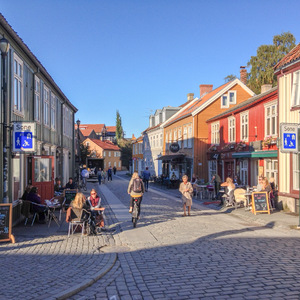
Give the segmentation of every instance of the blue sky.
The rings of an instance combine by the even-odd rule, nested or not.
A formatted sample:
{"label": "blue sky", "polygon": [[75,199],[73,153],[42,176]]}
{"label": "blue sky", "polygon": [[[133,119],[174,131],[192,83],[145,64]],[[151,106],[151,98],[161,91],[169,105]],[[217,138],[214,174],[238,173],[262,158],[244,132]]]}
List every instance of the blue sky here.
{"label": "blue sky", "polygon": [[44,66],[68,98],[78,109],[77,117],[84,123],[104,123],[109,126],[115,125],[117,109],[120,113],[126,137],[139,136],[148,126],[148,118],[150,114],[165,106],[178,106],[186,101],[187,93],[193,93],[199,97],[199,84],[213,84],[215,88],[224,83],[224,78],[231,73],[239,77],[239,68],[247,63],[260,45],[272,43],[273,36],[288,31],[294,34],[298,44],[300,37],[300,28],[299,21],[300,1],[258,0],[247,1],[243,0],[210,1],[204,0],[84,0],[0,0],[0,11],[6,19]]}

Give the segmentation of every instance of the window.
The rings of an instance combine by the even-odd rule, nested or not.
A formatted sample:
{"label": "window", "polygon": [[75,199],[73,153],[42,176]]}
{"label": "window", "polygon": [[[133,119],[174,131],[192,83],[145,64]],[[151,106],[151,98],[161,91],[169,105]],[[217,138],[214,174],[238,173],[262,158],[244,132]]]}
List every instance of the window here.
{"label": "window", "polygon": [[182,130],[180,129],[178,129],[178,140],[179,148],[183,147],[182,146],[181,142],[182,140]]}
{"label": "window", "polygon": [[236,91],[229,91],[228,94],[229,101],[229,105],[232,104],[236,104]]}
{"label": "window", "polygon": [[49,90],[45,85],[44,90],[44,114],[43,116],[44,120],[44,124],[48,126],[49,126],[49,100],[50,102],[49,97]]}
{"label": "window", "polygon": [[293,190],[299,190],[299,178],[300,174],[299,165],[299,155],[297,154],[293,154]]}
{"label": "window", "polygon": [[[105,151],[103,151],[103,157],[106,157],[106,152]],[[132,153],[135,154],[135,153]],[[133,148],[134,149],[134,147]],[[133,152],[134,152],[134,151]]]}
{"label": "window", "polygon": [[229,106],[228,100],[228,96],[227,95],[223,95],[221,98],[221,108],[228,108]]}
{"label": "window", "polygon": [[240,119],[241,117],[241,131],[240,135],[241,135],[240,137],[242,141],[248,141],[248,112],[244,114],[241,114]]}
{"label": "window", "polygon": [[188,129],[188,148],[192,148],[192,126],[189,126]]}
{"label": "window", "polygon": [[297,71],[293,73],[293,78],[292,91],[292,95],[291,99],[292,103],[292,106],[299,106],[300,104],[300,71]]}
{"label": "window", "polygon": [[277,106],[274,102],[273,104],[266,106],[265,107],[265,124],[266,122],[265,131],[265,136],[277,136]]}
{"label": "window", "polygon": [[34,91],[34,103],[35,107],[34,112],[35,119],[36,121],[40,121],[40,80],[39,78],[35,76]]}
{"label": "window", "polygon": [[183,134],[183,147],[186,148],[187,148],[187,127],[184,127]]}
{"label": "window", "polygon": [[217,123],[213,123],[211,126],[211,144],[216,144],[217,146],[220,142],[219,124],[219,123],[218,121]]}
{"label": "window", "polygon": [[65,135],[71,138],[73,134],[73,117],[72,112],[68,107],[64,106],[63,111],[63,131],[64,135]]}
{"label": "window", "polygon": [[209,178],[211,179],[213,175],[217,173],[217,160],[210,160],[209,163]]}
{"label": "window", "polygon": [[56,128],[56,97],[55,95],[51,93],[51,115],[50,113],[51,128],[55,130]]}
{"label": "window", "polygon": [[114,164],[115,168],[117,165],[117,163],[115,161]]}
{"label": "window", "polygon": [[277,185],[278,181],[278,160],[265,159],[265,176],[269,179],[273,177],[274,179],[275,185]]}
{"label": "window", "polygon": [[23,62],[15,53],[14,55],[14,111],[22,113],[23,111]]}
{"label": "window", "polygon": [[109,157],[111,157],[111,151],[109,151],[108,154]]}
{"label": "window", "polygon": [[160,135],[160,147],[162,147],[163,140],[162,135],[161,133]]}
{"label": "window", "polygon": [[165,146],[165,150],[169,149],[168,148],[168,134],[166,134]]}
{"label": "window", "polygon": [[177,130],[174,130],[174,142],[177,142]]}
{"label": "window", "polygon": [[248,161],[246,160],[241,160],[240,163],[240,179],[242,184],[244,185],[248,185]]}
{"label": "window", "polygon": [[121,166],[121,161],[119,161],[119,169]]}
{"label": "window", "polygon": [[235,117],[229,117],[228,120],[228,142],[230,143],[235,142]]}

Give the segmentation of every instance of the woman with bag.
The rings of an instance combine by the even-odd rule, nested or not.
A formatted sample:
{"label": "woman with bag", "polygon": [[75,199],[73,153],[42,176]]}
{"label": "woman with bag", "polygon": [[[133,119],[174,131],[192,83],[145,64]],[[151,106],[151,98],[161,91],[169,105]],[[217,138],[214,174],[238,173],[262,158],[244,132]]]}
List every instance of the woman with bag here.
{"label": "woman with bag", "polygon": [[184,211],[183,217],[187,216],[186,215],[186,207],[188,207],[188,216],[192,215],[190,213],[190,212],[192,204],[192,200],[193,188],[191,183],[189,182],[188,181],[188,177],[189,176],[185,175],[182,177],[182,181],[184,181],[180,184],[179,191],[181,192],[182,196],[183,209]]}

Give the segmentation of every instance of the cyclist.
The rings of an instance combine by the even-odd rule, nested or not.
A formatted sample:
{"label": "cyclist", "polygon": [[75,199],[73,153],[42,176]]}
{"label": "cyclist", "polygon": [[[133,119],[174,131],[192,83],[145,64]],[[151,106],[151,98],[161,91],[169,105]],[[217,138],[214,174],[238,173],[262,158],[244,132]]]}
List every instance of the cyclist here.
{"label": "cyclist", "polygon": [[81,172],[81,174],[82,180],[84,185],[86,186],[86,181],[88,177],[89,179],[89,173],[87,169],[86,168],[85,166]]}
{"label": "cyclist", "polygon": [[140,214],[140,209],[141,205],[142,197],[145,191],[144,185],[138,174],[138,172],[134,172],[128,186],[128,195],[129,193],[131,197],[130,202],[130,206],[129,213],[132,213],[133,203],[133,202],[135,198],[139,198],[138,205],[138,217]]}

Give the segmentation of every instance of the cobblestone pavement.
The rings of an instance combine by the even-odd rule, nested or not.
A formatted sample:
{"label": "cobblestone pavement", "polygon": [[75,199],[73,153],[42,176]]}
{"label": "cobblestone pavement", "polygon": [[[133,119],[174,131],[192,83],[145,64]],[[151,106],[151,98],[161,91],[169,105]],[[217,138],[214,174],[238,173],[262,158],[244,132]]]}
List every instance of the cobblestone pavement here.
{"label": "cobblestone pavement", "polygon": [[[300,265],[299,254],[300,246],[299,231],[275,227],[273,222],[269,222],[266,226],[258,225],[250,221],[246,221],[233,215],[214,210],[194,202],[191,217],[182,217],[181,204],[178,194],[150,189],[143,197],[141,218],[135,230],[129,221],[120,224],[111,213],[110,218],[111,222],[117,224],[120,229],[115,232],[114,237],[115,245],[104,247],[103,251],[107,253],[118,253],[117,262],[109,272],[94,284],[78,293],[69,299],[108,299],[112,300],[123,299],[299,299],[300,291],[299,275]],[[106,187],[124,204],[124,209],[128,209],[129,199],[127,192],[128,180],[115,176],[111,182],[100,188],[104,200]]]}
{"label": "cobblestone pavement", "polygon": [[117,257],[116,253],[104,253],[101,249],[107,245],[112,246],[115,244],[111,234],[104,234],[96,236],[87,236],[81,237],[81,233],[76,233],[70,238],[67,237],[68,226],[64,221],[60,228],[52,221],[50,228],[46,225],[34,224],[34,227],[29,226],[25,227],[23,223],[12,229],[16,239],[16,244],[4,243],[0,243],[0,269],[1,279],[0,300],[15,299],[63,299],[87,286],[91,284],[100,278],[114,266]]}

